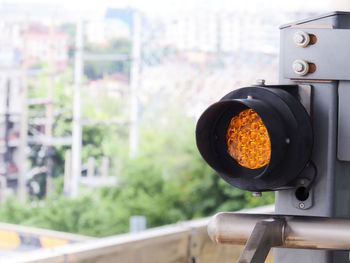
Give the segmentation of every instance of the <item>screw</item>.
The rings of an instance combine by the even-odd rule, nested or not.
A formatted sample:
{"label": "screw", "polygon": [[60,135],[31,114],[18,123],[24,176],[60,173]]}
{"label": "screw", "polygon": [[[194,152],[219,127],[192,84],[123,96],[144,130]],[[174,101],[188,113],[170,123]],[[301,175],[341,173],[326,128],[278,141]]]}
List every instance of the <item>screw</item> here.
{"label": "screw", "polygon": [[309,66],[308,62],[307,62],[303,60],[295,60],[293,63],[292,67],[295,74],[302,76],[306,75],[309,71]]}
{"label": "screw", "polygon": [[256,85],[266,86],[265,85],[265,80],[263,79],[259,79],[257,80],[256,81]]}
{"label": "screw", "polygon": [[294,42],[297,46],[305,48],[303,47],[307,47],[310,42],[310,35],[307,33],[303,31],[299,31],[295,33],[293,38],[294,40]]}
{"label": "screw", "polygon": [[300,209],[304,209],[305,208],[305,204],[303,203],[299,203],[299,207]]}
{"label": "screw", "polygon": [[262,195],[262,193],[260,192],[253,192],[252,195],[254,197],[261,197]]}

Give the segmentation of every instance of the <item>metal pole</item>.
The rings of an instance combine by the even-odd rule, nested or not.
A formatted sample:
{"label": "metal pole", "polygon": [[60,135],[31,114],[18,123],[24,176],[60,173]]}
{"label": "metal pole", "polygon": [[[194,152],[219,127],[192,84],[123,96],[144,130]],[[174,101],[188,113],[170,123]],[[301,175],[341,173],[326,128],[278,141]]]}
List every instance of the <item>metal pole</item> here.
{"label": "metal pole", "polygon": [[19,174],[18,179],[17,194],[20,201],[24,202],[26,197],[26,175],[27,169],[26,165],[27,157],[26,153],[28,137],[28,94],[27,71],[28,66],[27,63],[27,39],[28,23],[27,18],[24,23],[23,43],[22,56],[22,65],[21,69],[22,73],[21,92],[21,102],[22,108],[20,126],[20,134],[19,157]]}
{"label": "metal pole", "polygon": [[[315,45],[315,49],[301,48],[289,36],[295,33],[292,25],[281,28],[280,67],[280,84],[306,84],[312,86],[311,93],[310,110],[314,135],[311,159],[317,170],[317,175],[310,191],[307,200],[298,199],[295,188],[276,192],[276,213],[281,214],[350,218],[349,204],[350,200],[350,177],[348,176],[350,169],[350,162],[338,160],[338,141],[347,146],[338,135],[338,117],[343,116],[341,100],[342,81],[338,81],[336,73],[347,65],[347,61],[338,67],[330,66],[328,62],[330,58],[324,47]],[[274,263],[306,263],[310,262],[325,263],[349,263],[349,251],[281,249],[274,249]],[[342,43],[346,41],[346,37],[350,30],[350,15],[342,13],[332,13],[313,19],[307,20],[303,23],[295,22],[291,24],[298,24],[298,30],[314,34],[318,39],[322,38],[320,33],[310,29],[326,25],[331,28],[330,32],[335,33],[339,28],[348,31],[344,36],[327,36],[335,43]],[[330,69],[323,72],[312,81],[308,81],[302,76],[300,82],[285,74],[285,68],[292,64],[288,61],[288,56],[304,59],[306,57],[311,58],[317,57],[317,68],[321,68],[321,62],[326,62]],[[333,61],[339,61],[346,52],[339,49],[334,49]],[[327,80],[327,82],[321,82],[316,79]],[[305,52],[301,57],[299,51]],[[331,72],[331,76],[326,75]]]}
{"label": "metal pole", "polygon": [[72,166],[71,161],[72,159],[71,154],[71,150],[67,150],[65,153],[65,158],[64,175],[64,187],[63,191],[65,196],[69,196],[69,195],[71,188],[71,170]]}
{"label": "metal pole", "polygon": [[137,152],[139,143],[138,126],[138,93],[140,82],[140,51],[141,47],[140,36],[141,23],[140,16],[138,12],[134,12],[133,18],[134,24],[133,30],[132,55],[132,60],[130,78],[131,99],[130,104],[130,124],[129,147],[129,152],[130,157],[134,157]]}
{"label": "metal pole", "polygon": [[90,157],[88,158],[87,167],[87,177],[89,178],[93,178],[95,175],[95,159],[94,157]]}
{"label": "metal pole", "polygon": [[75,60],[75,68],[74,75],[75,81],[74,90],[73,113],[73,130],[72,139],[73,137],[72,146],[72,163],[71,186],[69,196],[73,198],[78,196],[79,181],[81,174],[81,158],[82,136],[82,130],[81,121],[82,117],[81,108],[81,91],[83,71],[83,25],[82,20],[77,21],[76,37]]}
{"label": "metal pole", "polygon": [[49,69],[50,73],[49,78],[48,92],[47,97],[48,101],[45,108],[46,120],[45,125],[46,159],[46,165],[47,169],[46,176],[46,195],[50,195],[52,188],[52,174],[53,164],[52,155],[53,151],[52,147],[53,131],[53,119],[54,111],[53,107],[54,93],[54,73],[55,69],[54,62],[54,20],[53,20],[50,27],[50,42],[49,65]]}
{"label": "metal pole", "polygon": [[286,222],[282,232],[283,244],[279,247],[288,248],[319,249],[344,250],[350,250],[350,219],[341,219],[322,217],[296,216],[285,215],[257,214],[219,213],[213,217],[208,226],[208,234],[212,240],[219,244],[225,244],[244,245],[249,238],[256,224],[263,220],[282,219]]}
{"label": "metal pole", "polygon": [[9,145],[10,122],[10,81],[8,78],[7,82],[6,93],[6,99],[5,118],[5,153],[4,157],[5,165],[5,178],[7,178],[9,174],[9,167],[11,164],[11,153]]}

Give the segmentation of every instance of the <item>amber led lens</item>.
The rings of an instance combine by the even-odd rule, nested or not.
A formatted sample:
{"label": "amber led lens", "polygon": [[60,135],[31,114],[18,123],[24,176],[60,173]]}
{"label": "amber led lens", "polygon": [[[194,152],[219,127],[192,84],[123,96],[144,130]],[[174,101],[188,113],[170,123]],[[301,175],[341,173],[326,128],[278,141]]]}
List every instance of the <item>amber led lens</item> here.
{"label": "amber led lens", "polygon": [[255,111],[251,109],[246,109],[241,112],[232,118],[228,127],[226,134],[226,139],[228,152],[232,158],[236,160],[241,166],[251,169],[255,169],[260,168],[269,163],[271,154],[271,146],[269,136],[266,128],[261,119]]}

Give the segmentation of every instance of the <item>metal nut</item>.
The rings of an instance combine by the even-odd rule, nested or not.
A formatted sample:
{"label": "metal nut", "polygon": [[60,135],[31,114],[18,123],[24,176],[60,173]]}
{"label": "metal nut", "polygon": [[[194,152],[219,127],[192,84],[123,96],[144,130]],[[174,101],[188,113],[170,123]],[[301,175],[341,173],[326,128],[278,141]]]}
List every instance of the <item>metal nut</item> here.
{"label": "metal nut", "polygon": [[299,31],[295,33],[293,39],[295,44],[300,47],[304,47],[303,48],[309,45],[310,41],[310,35],[307,33],[303,31]]}
{"label": "metal nut", "polygon": [[303,60],[295,60],[293,63],[292,67],[295,74],[302,76],[306,75],[309,71],[309,66],[308,62],[307,62]]}
{"label": "metal nut", "polygon": [[265,80],[263,79],[260,79],[256,80],[256,85],[259,85],[264,86],[265,84]]}
{"label": "metal nut", "polygon": [[262,193],[260,192],[254,192],[252,193],[253,197],[261,197],[262,195]]}

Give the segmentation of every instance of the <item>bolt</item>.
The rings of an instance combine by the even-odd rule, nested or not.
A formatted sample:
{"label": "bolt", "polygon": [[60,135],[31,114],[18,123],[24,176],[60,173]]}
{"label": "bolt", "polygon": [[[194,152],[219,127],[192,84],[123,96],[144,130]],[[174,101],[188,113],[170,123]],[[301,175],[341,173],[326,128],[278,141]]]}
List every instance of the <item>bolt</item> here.
{"label": "bolt", "polygon": [[290,139],[288,138],[287,137],[285,141],[288,145],[290,143]]}
{"label": "bolt", "polygon": [[265,86],[265,80],[263,79],[259,79],[256,81],[256,85],[258,85]]}
{"label": "bolt", "polygon": [[262,195],[262,193],[260,192],[253,192],[252,195],[254,197],[261,197]]}
{"label": "bolt", "polygon": [[303,71],[304,71],[305,68],[303,64],[299,62],[294,62],[293,64],[293,68],[295,72],[299,72],[299,73]]}
{"label": "bolt", "polygon": [[310,42],[310,35],[307,33],[303,31],[299,31],[295,33],[293,38],[294,40],[294,42],[297,46],[305,48],[303,47],[307,47]]}
{"label": "bolt", "polygon": [[305,208],[305,204],[303,203],[299,203],[299,207],[300,209],[304,209]]}
{"label": "bolt", "polygon": [[309,71],[309,66],[308,62],[307,62],[303,60],[295,60],[293,63],[292,67],[295,74],[302,76],[306,75]]}

